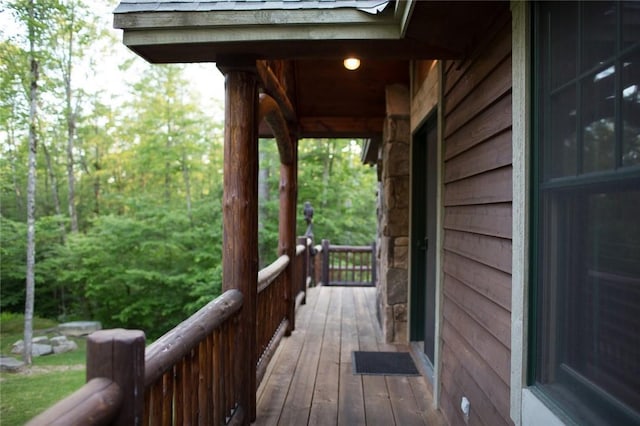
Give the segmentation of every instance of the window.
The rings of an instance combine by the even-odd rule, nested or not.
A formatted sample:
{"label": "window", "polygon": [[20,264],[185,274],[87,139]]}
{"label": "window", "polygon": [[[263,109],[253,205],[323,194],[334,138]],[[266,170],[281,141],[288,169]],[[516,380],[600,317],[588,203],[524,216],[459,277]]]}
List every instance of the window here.
{"label": "window", "polygon": [[534,4],[534,109],[532,258],[532,332],[529,380],[554,406],[581,424],[640,424],[640,2],[549,2]]}

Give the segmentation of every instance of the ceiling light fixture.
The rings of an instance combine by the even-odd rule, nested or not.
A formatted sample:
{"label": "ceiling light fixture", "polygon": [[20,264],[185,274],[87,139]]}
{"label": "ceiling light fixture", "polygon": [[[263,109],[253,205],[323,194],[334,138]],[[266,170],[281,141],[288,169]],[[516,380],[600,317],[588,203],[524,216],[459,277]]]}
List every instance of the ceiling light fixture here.
{"label": "ceiling light fixture", "polygon": [[360,60],[354,57],[350,57],[345,59],[343,63],[345,68],[348,70],[353,71],[359,68],[360,66]]}

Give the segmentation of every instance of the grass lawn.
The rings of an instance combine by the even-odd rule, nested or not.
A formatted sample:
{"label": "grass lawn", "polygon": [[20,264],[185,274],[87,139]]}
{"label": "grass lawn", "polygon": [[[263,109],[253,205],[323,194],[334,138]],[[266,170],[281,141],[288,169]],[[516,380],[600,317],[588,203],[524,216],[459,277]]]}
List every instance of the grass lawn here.
{"label": "grass lawn", "polygon": [[[0,373],[0,425],[5,426],[21,425],[50,406],[72,393],[85,383],[86,340],[82,338],[74,339],[79,346],[77,351],[33,358],[33,366],[20,373]],[[3,313],[0,316],[0,352],[4,355],[10,355],[10,350],[13,343],[22,338],[23,317],[19,315]],[[39,330],[49,329],[55,326],[55,322],[48,320],[34,319],[34,329]],[[34,331],[34,336],[43,335],[44,333]]]}

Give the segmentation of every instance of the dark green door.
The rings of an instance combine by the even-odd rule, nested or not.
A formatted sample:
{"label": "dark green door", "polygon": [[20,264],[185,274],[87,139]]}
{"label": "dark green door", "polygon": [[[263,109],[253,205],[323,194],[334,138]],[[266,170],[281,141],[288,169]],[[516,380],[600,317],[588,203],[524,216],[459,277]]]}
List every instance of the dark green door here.
{"label": "dark green door", "polygon": [[424,352],[432,363],[434,358],[435,326],[435,270],[437,173],[437,123],[435,113],[415,135],[413,141],[412,166],[412,231],[411,236],[412,252],[411,308],[410,336],[412,341],[424,341]]}

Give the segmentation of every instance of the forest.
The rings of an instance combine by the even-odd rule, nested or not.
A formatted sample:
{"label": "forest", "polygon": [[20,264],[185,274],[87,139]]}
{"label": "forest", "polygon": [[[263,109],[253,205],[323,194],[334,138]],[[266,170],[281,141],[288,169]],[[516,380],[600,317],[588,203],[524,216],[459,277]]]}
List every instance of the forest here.
{"label": "forest", "polygon": [[[14,0],[1,2],[0,11],[4,29],[0,35],[0,307],[3,312],[24,312],[31,267],[35,298],[34,315],[64,321],[88,319],[101,321],[105,328],[117,327],[143,329],[151,339],[161,335],[221,292],[223,142],[222,99],[212,101],[208,81],[195,81],[188,65],[150,65],[125,50],[111,26],[111,12],[116,2],[95,4],[78,0]],[[361,140],[320,139],[299,141],[298,235],[304,234],[303,205],[308,200],[315,208],[314,229],[315,240],[328,239],[337,244],[370,244],[374,239],[376,223],[376,172],[360,163]],[[260,262],[263,267],[277,257],[279,160],[275,140],[260,140],[259,205]],[[115,76],[104,76],[108,66],[120,72]]]}

